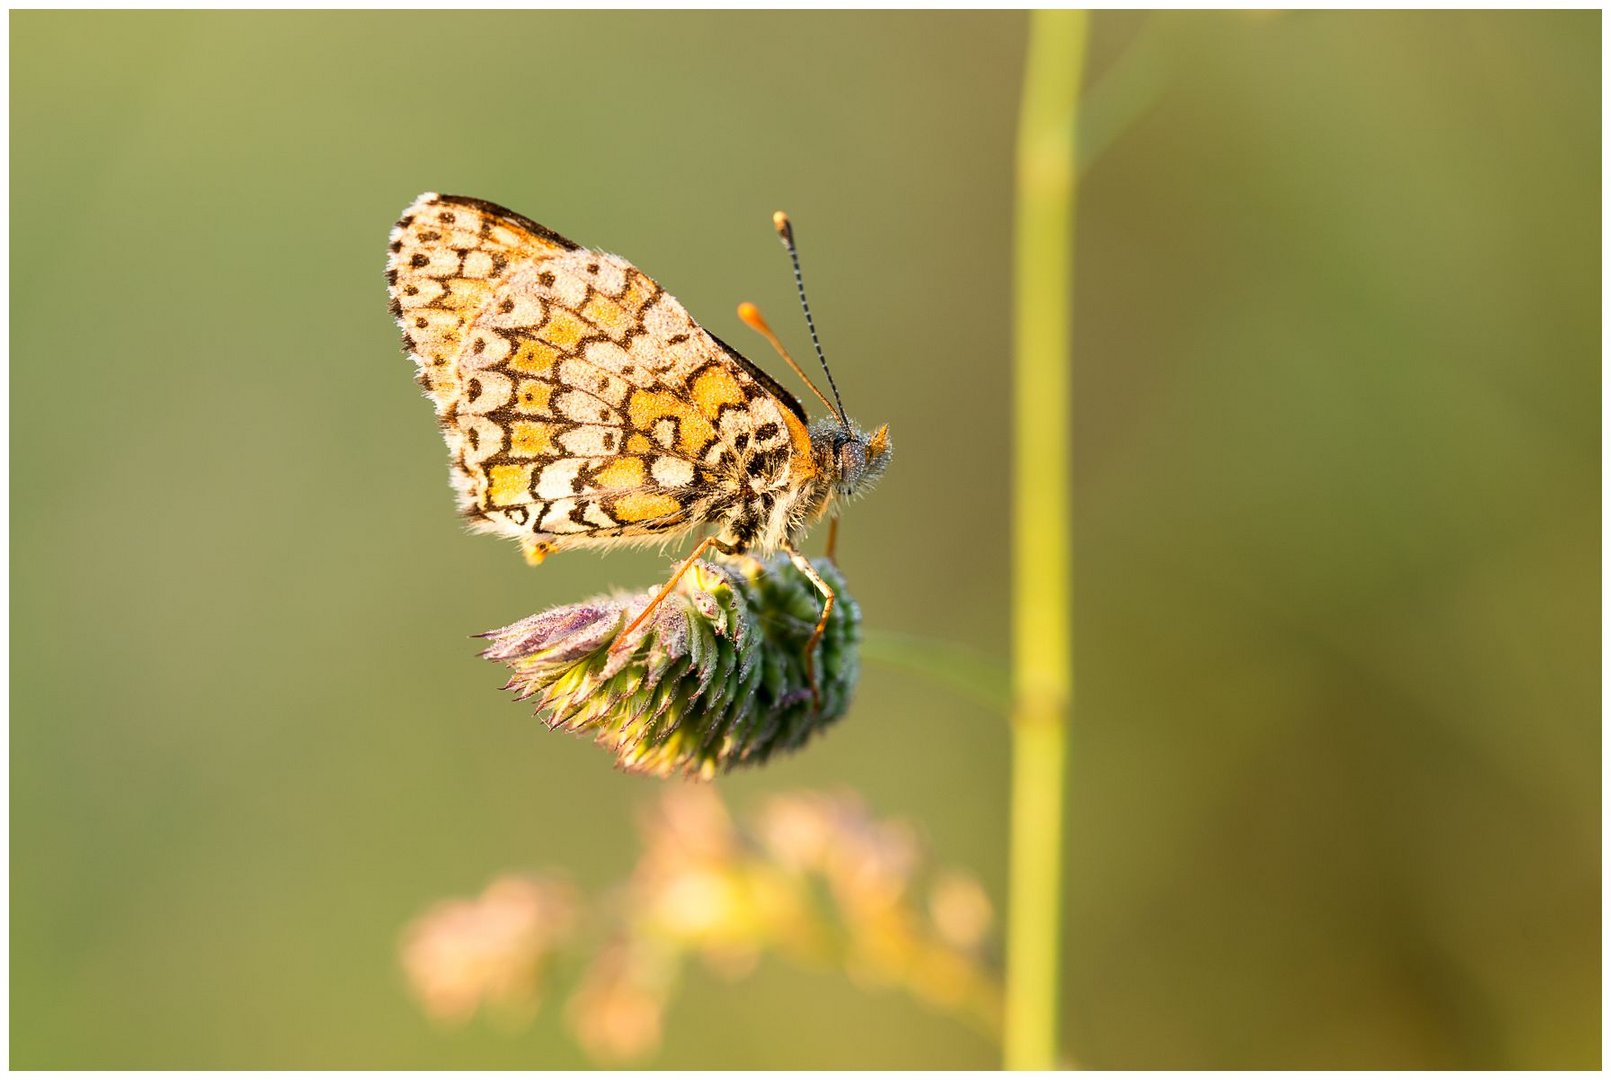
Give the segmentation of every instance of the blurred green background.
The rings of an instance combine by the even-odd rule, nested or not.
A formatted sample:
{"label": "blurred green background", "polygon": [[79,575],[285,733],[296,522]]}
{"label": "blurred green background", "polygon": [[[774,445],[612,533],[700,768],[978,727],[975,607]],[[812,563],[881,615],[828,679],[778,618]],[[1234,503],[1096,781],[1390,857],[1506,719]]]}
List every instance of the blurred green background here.
{"label": "blurred green background", "polygon": [[[601,750],[545,731],[505,695],[468,635],[606,587],[659,581],[667,561],[653,553],[567,554],[531,571],[511,544],[463,534],[451,509],[445,454],[385,309],[386,229],[422,189],[498,200],[655,274],[713,331],[777,367],[731,312],[753,298],[799,350],[805,339],[768,213],[793,214],[824,340],[853,414],[892,426],[898,459],[881,489],[847,516],[840,557],[871,628],[930,635],[1005,658],[1011,153],[1026,19],[1019,13],[14,13],[12,17],[12,365],[11,1064],[16,1067],[493,1067],[585,1065],[551,1009],[526,1032],[434,1030],[405,995],[394,954],[400,927],[437,897],[472,894],[501,869],[558,865],[601,887],[630,867],[633,814],[658,783],[615,773]],[[1089,1066],[1598,1066],[1599,1058],[1599,13],[1097,14],[1077,248],[1078,713],[1073,744],[1065,1027],[1074,1060]],[[789,787],[850,786],[881,813],[914,818],[945,861],[973,868],[1002,900],[1008,747],[1002,719],[914,676],[870,665],[853,714],[806,753],[719,784],[738,807]],[[991,1067],[987,1040],[902,998],[768,961],[742,984],[691,974],[656,1064],[685,1067]]]}

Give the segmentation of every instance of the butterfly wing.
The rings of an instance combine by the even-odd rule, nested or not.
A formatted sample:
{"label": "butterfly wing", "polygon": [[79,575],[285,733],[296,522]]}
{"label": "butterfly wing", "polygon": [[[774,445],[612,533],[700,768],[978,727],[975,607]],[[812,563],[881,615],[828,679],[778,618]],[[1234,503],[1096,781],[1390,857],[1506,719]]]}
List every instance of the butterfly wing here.
{"label": "butterfly wing", "polygon": [[678,302],[642,272],[618,257],[584,249],[523,216],[478,199],[428,194],[415,201],[393,231],[388,276],[394,312],[448,443],[460,507],[476,528],[520,538],[537,557],[557,548],[629,538],[656,540],[730,514],[750,493],[753,477],[774,485],[812,469],[808,441],[799,404],[753,365],[699,327]]}

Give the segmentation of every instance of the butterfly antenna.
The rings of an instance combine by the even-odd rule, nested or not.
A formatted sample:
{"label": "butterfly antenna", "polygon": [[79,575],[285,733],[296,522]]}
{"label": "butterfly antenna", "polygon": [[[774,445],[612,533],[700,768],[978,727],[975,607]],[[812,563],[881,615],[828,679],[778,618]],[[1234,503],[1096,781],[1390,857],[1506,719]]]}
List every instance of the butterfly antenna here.
{"label": "butterfly antenna", "polygon": [[848,435],[851,431],[839,392],[825,358],[814,323],[806,296],[799,258],[793,235],[792,225],[787,215],[780,210],[773,213],[774,226],[790,256],[796,285],[815,352],[823,368],[837,405],[837,414]]}

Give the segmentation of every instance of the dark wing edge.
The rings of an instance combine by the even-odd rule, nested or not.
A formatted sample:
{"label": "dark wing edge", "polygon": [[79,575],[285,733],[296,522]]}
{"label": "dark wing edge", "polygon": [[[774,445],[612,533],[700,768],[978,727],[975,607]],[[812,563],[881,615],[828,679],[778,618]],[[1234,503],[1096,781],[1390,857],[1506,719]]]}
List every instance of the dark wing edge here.
{"label": "dark wing edge", "polygon": [[721,348],[752,377],[787,408],[804,424],[809,424],[807,415],[799,400],[768,373],[709,330],[705,330],[711,339]]}
{"label": "dark wing edge", "polygon": [[513,226],[530,233],[540,239],[569,251],[578,249],[580,245],[523,215],[493,202],[472,197],[439,193],[434,200],[439,203],[466,206],[490,217],[501,219]]}

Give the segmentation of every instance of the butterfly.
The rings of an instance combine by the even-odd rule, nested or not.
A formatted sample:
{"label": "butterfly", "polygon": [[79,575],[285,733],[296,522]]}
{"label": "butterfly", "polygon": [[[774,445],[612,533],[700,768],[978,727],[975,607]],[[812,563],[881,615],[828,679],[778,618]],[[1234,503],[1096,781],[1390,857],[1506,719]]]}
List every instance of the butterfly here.
{"label": "butterfly", "polygon": [[473,528],[518,539],[532,564],[566,548],[659,542],[711,528],[652,601],[617,639],[620,644],[672,590],[683,573],[710,548],[728,554],[784,552],[825,598],[807,653],[808,667],[833,605],[834,593],[797,548],[805,530],[842,501],[863,494],[882,477],[892,453],[887,424],[868,435],[847,418],[821,349],[805,296],[791,223],[778,211],[773,224],[788,251],[814,345],[835,396],[831,403],[791,358],[752,304],[740,305],[741,319],[762,334],[832,414],[812,422],[796,398],[755,363],[696,323],[676,299],[624,258],[582,247],[523,215],[478,198],[425,193],[408,207],[391,232],[387,271],[391,309],[447,444],[459,508]]}

